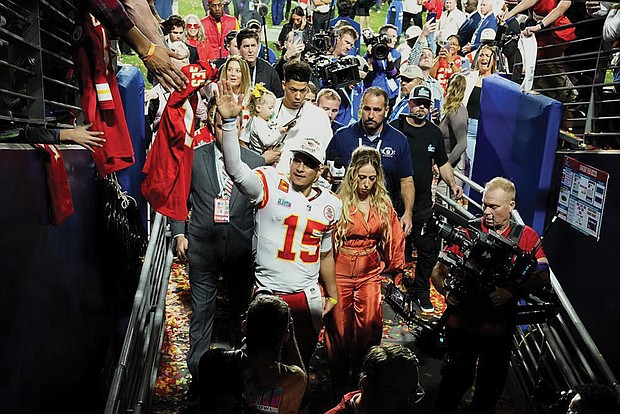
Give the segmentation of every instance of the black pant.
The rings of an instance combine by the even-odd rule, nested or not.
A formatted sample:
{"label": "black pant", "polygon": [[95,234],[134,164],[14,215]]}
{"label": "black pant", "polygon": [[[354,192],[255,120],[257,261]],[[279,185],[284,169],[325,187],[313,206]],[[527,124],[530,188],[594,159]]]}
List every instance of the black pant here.
{"label": "black pant", "polygon": [[475,392],[468,412],[484,414],[492,414],[504,388],[509,367],[511,344],[511,336],[510,331],[503,335],[486,335],[476,332],[446,327],[446,334],[447,354],[442,367],[442,377],[439,390],[435,404],[435,413],[448,414],[455,410],[463,396],[475,382]]}
{"label": "black pant", "polygon": [[415,268],[415,278],[412,285],[414,295],[424,297],[429,297],[430,291],[430,277],[437,260],[439,248],[437,233],[435,228],[426,224],[432,213],[429,209],[428,214],[424,214],[420,217],[416,217],[415,213],[411,232],[407,239],[407,248],[411,249],[413,244],[417,252],[417,258]]}
{"label": "black pant", "polygon": [[315,30],[315,31],[319,31],[327,28],[329,22],[328,21],[329,13],[324,13],[314,12],[312,16],[312,23]]}
{"label": "black pant", "polygon": [[422,28],[422,13],[412,14],[414,13],[403,12],[402,30],[403,34],[412,24]]}

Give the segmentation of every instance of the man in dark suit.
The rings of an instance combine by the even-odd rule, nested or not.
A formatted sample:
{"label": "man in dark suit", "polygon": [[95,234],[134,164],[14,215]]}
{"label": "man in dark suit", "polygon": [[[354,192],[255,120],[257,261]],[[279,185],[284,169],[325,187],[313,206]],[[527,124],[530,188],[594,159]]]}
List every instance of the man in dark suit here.
{"label": "man in dark suit", "polygon": [[[195,149],[190,192],[191,210],[189,222],[171,221],[171,228],[179,258],[189,264],[190,291],[193,311],[190,322],[190,347],[187,359],[188,368],[192,376],[192,383],[186,397],[190,401],[197,398],[197,376],[200,357],[210,348],[215,314],[218,279],[221,274],[227,284],[230,306],[231,346],[240,345],[240,336],[237,332],[242,314],[247,308],[253,275],[252,239],[254,218],[253,207],[245,196],[239,192],[225,173],[221,157],[222,119],[217,113],[210,123],[216,139],[212,142]],[[241,158],[253,168],[264,165],[264,160],[260,155],[241,147]]]}
{"label": "man in dark suit", "polygon": [[282,97],[284,93],[281,80],[276,71],[269,63],[258,55],[260,42],[258,34],[254,31],[249,29],[241,29],[237,35],[236,39],[240,54],[247,63],[249,67],[252,87],[258,83],[263,83],[266,88],[275,94],[276,97]]}

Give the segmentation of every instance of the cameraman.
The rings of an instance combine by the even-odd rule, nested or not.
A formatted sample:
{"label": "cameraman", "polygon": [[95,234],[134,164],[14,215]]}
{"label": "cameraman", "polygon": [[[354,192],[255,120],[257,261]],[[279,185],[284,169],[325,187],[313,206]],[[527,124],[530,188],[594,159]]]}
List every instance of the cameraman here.
{"label": "cameraman", "polygon": [[[390,24],[386,24],[380,28],[378,39],[374,43],[368,44],[368,49],[365,58],[368,60],[369,70],[364,80],[364,87],[376,86],[383,89],[388,93],[389,103],[389,107],[393,108],[399,92],[399,82],[397,78],[398,72],[400,67],[401,55],[395,48],[398,41],[397,27]],[[384,59],[379,59],[375,50],[381,46],[385,45],[388,49],[387,57]]]}
{"label": "cameraman", "polygon": [[[353,122],[357,121],[359,117],[359,112],[360,98],[364,89],[362,83],[363,82],[336,89],[341,98],[341,103],[336,121],[344,125],[348,125]],[[350,54],[359,36],[357,31],[351,26],[343,24],[335,28],[335,39],[333,48],[326,56],[334,60],[342,58]],[[364,79],[368,72],[360,66],[359,71],[360,79]]]}
{"label": "cameraman", "polygon": [[347,25],[342,25],[335,30],[335,34],[336,38],[334,43],[334,47],[328,55],[328,56],[336,59],[342,57],[346,56],[353,47],[354,47],[355,43],[359,36],[357,31],[351,26]]}
{"label": "cameraman", "polygon": [[[431,278],[434,286],[446,299],[447,307],[446,337],[447,353],[442,370],[442,377],[435,407],[435,413],[449,413],[457,407],[462,397],[475,381],[475,390],[470,407],[471,413],[493,413],[505,384],[509,366],[512,337],[516,324],[516,308],[517,300],[540,290],[550,282],[548,262],[541,248],[534,253],[537,263],[536,271],[522,283],[507,285],[498,281],[494,291],[490,293],[474,286],[465,293],[449,290],[447,280],[451,269],[439,261],[434,267]],[[531,227],[518,225],[509,218],[515,206],[515,185],[505,178],[496,177],[486,184],[482,199],[483,217],[473,222],[474,226],[484,234],[492,230],[518,243],[520,249],[527,252],[531,251],[539,240],[538,234]],[[463,255],[457,245],[451,245],[446,248],[457,255]],[[470,281],[476,282],[476,275],[471,275]]]}

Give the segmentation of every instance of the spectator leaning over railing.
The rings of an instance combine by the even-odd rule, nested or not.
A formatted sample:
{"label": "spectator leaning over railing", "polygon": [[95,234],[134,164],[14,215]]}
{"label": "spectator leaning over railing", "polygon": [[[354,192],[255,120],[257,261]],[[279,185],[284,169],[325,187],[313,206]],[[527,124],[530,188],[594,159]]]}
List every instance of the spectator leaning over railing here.
{"label": "spectator leaning over railing", "polygon": [[[569,42],[576,38],[575,27],[559,28],[572,22],[564,14],[573,3],[568,0],[523,0],[511,10],[504,14],[499,16],[499,20],[503,22],[520,13],[527,10],[530,17],[528,25],[522,33],[526,36],[536,35],[538,46],[538,59],[547,59],[562,56],[567,47]],[[564,73],[565,69],[561,62],[554,61],[550,62],[537,63],[535,73],[540,76],[535,79],[535,87],[540,89],[572,87],[573,83]],[[562,102],[575,101],[576,91],[572,89],[563,89],[559,91],[544,91],[545,94]],[[549,27],[554,28],[540,33],[538,32]],[[558,47],[543,47],[556,44]],[[556,75],[542,77],[539,75]]]}
{"label": "spectator leaning over railing", "polygon": [[[528,25],[523,32],[523,35],[528,36],[539,32],[543,29],[549,27],[555,28],[572,23],[564,14],[570,7],[572,2],[568,0],[523,0],[512,9],[506,13],[497,17],[503,22],[511,18],[524,11],[529,10],[530,18]],[[539,47],[558,43],[569,42],[575,39],[575,31],[574,27],[552,30],[537,34],[537,39],[539,50],[539,57],[543,57],[547,58],[561,56],[568,45],[540,50]]]}
{"label": "spectator leaning over railing", "polygon": [[107,29],[130,45],[133,50],[137,52],[146,67],[167,90],[174,89],[178,90],[185,89],[189,80],[174,64],[171,60],[172,57],[179,59],[182,57],[167,49],[163,44],[155,43],[144,35],[140,28],[134,24],[118,0],[89,0],[87,4],[89,9],[104,25]]}

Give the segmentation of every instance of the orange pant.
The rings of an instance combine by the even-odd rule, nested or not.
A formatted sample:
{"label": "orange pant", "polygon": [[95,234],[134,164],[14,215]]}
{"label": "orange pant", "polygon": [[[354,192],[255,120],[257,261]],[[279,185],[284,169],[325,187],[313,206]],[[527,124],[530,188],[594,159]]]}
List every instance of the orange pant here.
{"label": "orange pant", "polygon": [[[336,259],[336,277],[339,293],[339,302],[326,318],[325,325],[325,341],[330,369],[332,385],[332,390],[336,393],[341,392],[343,388],[357,387],[359,373],[363,359],[368,350],[372,346],[380,343],[382,335],[382,326],[381,283],[380,274],[382,269],[378,253],[374,252],[364,256],[351,256],[339,254]],[[351,377],[348,373],[352,370]]]}

